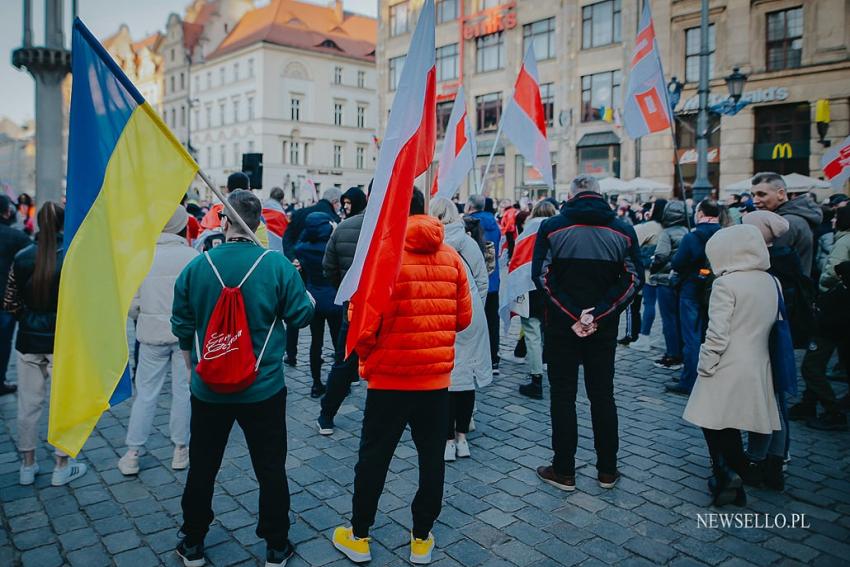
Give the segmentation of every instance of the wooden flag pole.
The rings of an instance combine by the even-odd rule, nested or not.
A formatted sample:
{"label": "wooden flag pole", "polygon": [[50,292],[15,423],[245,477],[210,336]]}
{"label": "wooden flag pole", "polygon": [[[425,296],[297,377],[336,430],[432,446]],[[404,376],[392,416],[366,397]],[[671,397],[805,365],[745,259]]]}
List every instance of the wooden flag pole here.
{"label": "wooden flag pole", "polygon": [[227,218],[237,223],[241,228],[243,232],[247,235],[258,245],[262,247],[262,245],[254,232],[247,225],[241,217],[229,203],[226,197],[221,192],[212,182],[206,174],[199,167],[197,174],[219,199],[222,203],[227,212]]}

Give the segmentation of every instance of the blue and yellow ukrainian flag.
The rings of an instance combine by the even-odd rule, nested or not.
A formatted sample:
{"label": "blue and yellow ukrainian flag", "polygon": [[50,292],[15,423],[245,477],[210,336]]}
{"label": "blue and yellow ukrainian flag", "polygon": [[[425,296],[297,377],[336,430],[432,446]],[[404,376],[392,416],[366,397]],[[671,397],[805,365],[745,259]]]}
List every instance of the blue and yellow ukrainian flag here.
{"label": "blue and yellow ukrainian flag", "polygon": [[199,169],[196,163],[80,19],[73,22],[72,55],[73,88],[71,98],[64,244],[65,256],[61,273],[48,432],[48,442],[74,456],[79,452],[105,409],[131,396],[126,329],[127,314],[133,296],[150,269],[158,236]]}

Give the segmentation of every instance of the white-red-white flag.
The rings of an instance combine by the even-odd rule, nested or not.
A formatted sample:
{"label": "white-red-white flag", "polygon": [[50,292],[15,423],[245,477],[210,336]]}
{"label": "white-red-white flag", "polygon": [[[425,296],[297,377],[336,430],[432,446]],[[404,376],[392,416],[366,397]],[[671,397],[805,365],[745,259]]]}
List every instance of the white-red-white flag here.
{"label": "white-red-white flag", "polygon": [[650,2],[645,2],[631,62],[623,104],[623,123],[630,138],[636,139],[648,134],[669,129],[672,123],[671,109],[668,100],[661,62],[649,6]]}
{"label": "white-red-white flag", "polygon": [[446,130],[441,154],[439,160],[439,168],[437,178],[437,191],[436,196],[451,199],[470,172],[475,167],[476,145],[466,107],[463,86],[457,92]]}
{"label": "white-red-white flag", "polygon": [[351,299],[352,307],[345,354],[350,354],[361,337],[367,325],[386,310],[400,269],[414,179],[425,172],[433,160],[436,138],[435,12],[433,0],[426,0],[422,6],[393,102],[387,127],[379,152],[372,188],[352,265],[341,283],[336,299],[337,304]]}
{"label": "white-red-white flag", "polygon": [[526,160],[539,171],[548,186],[554,188],[552,173],[550,150],[546,132],[546,119],[541,97],[536,61],[533,45],[529,45],[516,81],[513,95],[508,104],[502,117],[502,130]]}
{"label": "white-red-white flag", "polygon": [[499,314],[507,328],[510,324],[510,320],[513,313],[524,317],[529,317],[528,292],[533,291],[536,287],[531,275],[532,260],[537,234],[540,227],[545,218],[538,217],[528,219],[525,224],[524,229],[515,242],[514,251],[508,266],[508,273],[501,284],[499,292]]}
{"label": "white-red-white flag", "polygon": [[841,188],[850,176],[850,137],[846,137],[838,146],[834,147],[824,154],[821,161],[821,166],[824,172],[825,177],[829,180],[836,189]]}

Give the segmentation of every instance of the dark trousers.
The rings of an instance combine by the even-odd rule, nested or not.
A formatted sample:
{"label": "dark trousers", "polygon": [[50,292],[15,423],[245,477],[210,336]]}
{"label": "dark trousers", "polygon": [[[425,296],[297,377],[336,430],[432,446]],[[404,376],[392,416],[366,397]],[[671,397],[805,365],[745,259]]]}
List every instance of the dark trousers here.
{"label": "dark trousers", "polygon": [[700,347],[703,341],[707,322],[698,296],[700,290],[687,281],[682,287],[679,298],[680,331],[682,340],[683,364],[679,386],[690,393],[696,381]]}
{"label": "dark trousers", "polygon": [[406,426],[410,425],[411,435],[418,454],[419,472],[419,486],[411,506],[413,521],[413,535],[418,538],[426,539],[441,510],[443,494],[444,472],[445,425],[448,420],[449,395],[446,389],[430,391],[406,391],[369,389],[366,397],[358,460],[355,470],[354,491],[352,503],[352,526],[355,537],[367,537],[370,528],[374,523],[378,502],[383,489],[392,457]]}
{"label": "dark trousers", "polygon": [[469,427],[473,412],[475,401],[475,390],[469,390],[467,391],[461,391],[449,392],[449,417],[448,424],[447,439],[451,440],[455,439],[456,433],[469,434]]}
{"label": "dark trousers", "polygon": [[286,326],[286,358],[295,361],[297,356],[299,333],[299,329],[294,327]]}
{"label": "dark trousers", "polygon": [[500,334],[499,330],[500,320],[498,312],[499,306],[499,294],[497,290],[494,292],[488,292],[485,303],[485,314],[487,322],[489,336],[491,359],[494,364],[498,363],[500,359],[499,354],[499,344]]}
{"label": "dark trousers", "polygon": [[182,530],[191,545],[202,542],[214,517],[212,502],[215,482],[233,423],[237,422],[244,433],[252,463],[259,485],[259,517],[256,534],[274,549],[282,549],[287,541],[289,529],[290,496],[285,467],[287,448],[286,423],[286,389],[262,402],[222,404],[204,402],[192,396],[191,400],[190,445],[190,467],[181,503],[184,519]]}
{"label": "dark trousers", "polygon": [[322,354],[324,343],[324,331],[326,321],[329,328],[331,337],[336,351],[336,343],[338,340],[343,312],[339,310],[325,315],[316,312],[313,317],[310,324],[311,337],[310,356],[310,364],[311,376],[314,384],[321,384],[321,379]]}
{"label": "dark trousers", "polygon": [[578,441],[576,401],[579,364],[584,368],[585,391],[590,403],[591,417],[597,461],[596,465],[598,472],[612,474],[617,471],[618,431],[618,417],[613,392],[614,362],[616,347],[616,327],[609,329],[601,329],[588,338],[579,338],[561,320],[556,324],[546,324],[545,337],[548,354],[548,375],[550,387],[552,431],[553,467],[558,474],[575,475],[575,455]]}
{"label": "dark trousers", "polygon": [[[345,347],[349,325],[348,318],[344,316],[341,323],[335,347],[335,362],[328,376],[325,395],[321,398],[321,416],[332,420],[336,415],[341,405],[350,392],[351,384],[359,380],[359,360],[356,353],[352,352],[349,358],[345,359]],[[343,309],[345,314],[347,311],[347,302]]]}
{"label": "dark trousers", "polygon": [[702,430],[706,441],[713,466],[717,467],[726,465],[739,474],[747,468],[748,460],[744,452],[741,435],[739,430],[730,428],[719,430],[715,430],[704,428]]}
{"label": "dark trousers", "polygon": [[4,383],[6,378],[6,374],[12,350],[12,343],[16,324],[16,320],[12,314],[7,312],[0,312],[0,384]]}
{"label": "dark trousers", "polygon": [[820,402],[827,413],[838,411],[836,405],[836,396],[827,376],[828,366],[837,345],[833,339],[822,337],[814,337],[811,342],[801,364],[801,373],[805,383],[805,388],[802,398],[804,403],[814,405]]}

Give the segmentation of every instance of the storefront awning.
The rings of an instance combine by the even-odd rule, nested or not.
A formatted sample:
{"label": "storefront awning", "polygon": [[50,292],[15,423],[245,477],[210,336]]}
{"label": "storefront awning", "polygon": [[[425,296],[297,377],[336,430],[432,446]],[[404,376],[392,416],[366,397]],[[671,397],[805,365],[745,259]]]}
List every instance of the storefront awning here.
{"label": "storefront awning", "polygon": [[582,137],[576,145],[576,147],[583,147],[602,146],[615,145],[620,143],[619,137],[614,132],[608,131],[603,132],[589,133],[582,136]]}
{"label": "storefront awning", "polygon": [[[493,140],[477,140],[477,156],[489,156],[490,153],[493,147]],[[495,155],[505,155],[504,144],[500,138],[496,147]]]}

